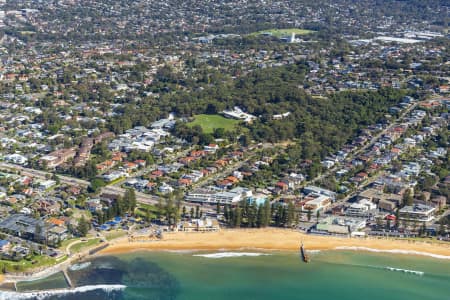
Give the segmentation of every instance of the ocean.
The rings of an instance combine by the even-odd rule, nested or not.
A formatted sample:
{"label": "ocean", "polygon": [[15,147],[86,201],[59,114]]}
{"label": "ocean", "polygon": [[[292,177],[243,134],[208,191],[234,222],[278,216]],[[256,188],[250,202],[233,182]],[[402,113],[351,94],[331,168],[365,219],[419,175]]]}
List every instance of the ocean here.
{"label": "ocean", "polygon": [[[55,274],[47,278],[36,281],[18,283],[17,287],[23,293],[9,292],[0,292],[0,299],[67,299],[100,300],[104,299],[155,300],[222,300],[237,299],[248,300],[297,299],[320,300],[338,299],[349,300],[390,300],[450,300],[450,260],[419,256],[384,253],[359,252],[347,250],[333,251],[310,252],[311,262],[307,264],[302,262],[298,253],[249,251],[243,252],[224,252],[220,251],[200,252],[138,252],[114,256],[97,257],[68,271],[70,279],[77,288],[69,289],[62,273]],[[35,290],[47,290],[39,292]]]}

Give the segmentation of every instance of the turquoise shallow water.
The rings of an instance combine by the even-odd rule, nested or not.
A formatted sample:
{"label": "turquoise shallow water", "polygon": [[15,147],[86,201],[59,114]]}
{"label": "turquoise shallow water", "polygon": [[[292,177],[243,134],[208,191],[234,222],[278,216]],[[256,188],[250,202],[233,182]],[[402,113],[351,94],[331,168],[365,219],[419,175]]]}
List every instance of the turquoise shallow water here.
{"label": "turquoise shallow water", "polygon": [[[219,258],[222,254],[213,257],[196,256],[211,253],[180,253],[144,252],[94,259],[88,268],[69,273],[72,279],[78,285],[123,284],[128,287],[121,291],[107,291],[101,290],[79,293],[52,295],[48,299],[159,299],[195,300],[224,299],[262,300],[277,299],[309,299],[326,300],[330,299],[361,300],[389,299],[402,300],[450,300],[450,261],[424,257],[345,251],[328,251],[312,254],[312,263],[306,264],[300,260],[298,253],[271,253],[267,255],[255,256],[225,257]],[[39,289],[43,283],[37,281],[34,286],[27,283],[27,289]],[[60,278],[55,281],[55,288],[62,287]],[[44,287],[49,288],[48,279]]]}

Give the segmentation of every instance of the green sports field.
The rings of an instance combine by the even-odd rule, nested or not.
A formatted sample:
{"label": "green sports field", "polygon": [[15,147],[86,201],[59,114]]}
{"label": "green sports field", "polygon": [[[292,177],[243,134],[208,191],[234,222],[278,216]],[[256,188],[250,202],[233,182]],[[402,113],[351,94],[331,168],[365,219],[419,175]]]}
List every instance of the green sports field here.
{"label": "green sports field", "polygon": [[202,127],[204,133],[212,133],[214,129],[219,128],[223,128],[227,131],[233,130],[235,126],[241,122],[233,119],[229,119],[219,115],[213,115],[201,114],[194,116],[194,121],[188,123],[187,126],[193,126],[198,125]]}
{"label": "green sports field", "polygon": [[309,30],[293,28],[289,28],[291,29],[272,29],[264,30],[252,33],[253,34],[249,34],[253,36],[269,33],[273,36],[280,38],[284,36],[290,36],[293,32],[297,35],[306,35],[311,33],[315,31]]}

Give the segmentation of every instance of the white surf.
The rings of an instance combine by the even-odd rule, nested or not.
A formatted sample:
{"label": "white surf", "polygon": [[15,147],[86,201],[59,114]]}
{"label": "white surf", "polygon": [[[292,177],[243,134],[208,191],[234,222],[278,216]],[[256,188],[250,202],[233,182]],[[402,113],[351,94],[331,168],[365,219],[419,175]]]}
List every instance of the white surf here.
{"label": "white surf", "polygon": [[71,289],[59,289],[38,291],[26,292],[14,292],[0,291],[0,300],[24,300],[33,299],[44,300],[50,297],[60,295],[67,295],[71,294],[88,292],[100,289],[107,293],[123,290],[127,287],[126,286],[117,284],[115,285],[109,285],[106,284],[102,285],[89,285],[75,288]]}
{"label": "white surf", "polygon": [[244,252],[218,252],[220,253],[200,254],[193,255],[193,256],[209,258],[217,259],[220,258],[224,258],[243,257],[254,257],[270,255],[271,254],[264,253]]}

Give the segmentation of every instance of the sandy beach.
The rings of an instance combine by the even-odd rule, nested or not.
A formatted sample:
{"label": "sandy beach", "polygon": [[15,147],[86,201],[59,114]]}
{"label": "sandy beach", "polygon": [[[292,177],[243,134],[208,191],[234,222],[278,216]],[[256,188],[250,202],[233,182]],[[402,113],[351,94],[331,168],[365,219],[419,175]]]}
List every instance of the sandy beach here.
{"label": "sandy beach", "polygon": [[353,238],[321,236],[308,235],[302,234],[297,231],[280,229],[242,229],[238,230],[222,230],[218,232],[196,233],[177,232],[165,234],[163,240],[153,241],[149,241],[129,242],[127,238],[117,240],[110,244],[110,246],[99,252],[100,255],[119,254],[135,251],[146,250],[162,251],[169,250],[241,250],[256,249],[267,250],[298,251],[299,247],[300,241],[304,242],[306,248],[312,250],[323,250],[346,249],[373,251],[377,250],[398,253],[406,253],[431,256],[450,259],[450,244],[440,243],[423,240],[424,241],[414,241],[374,238]]}

